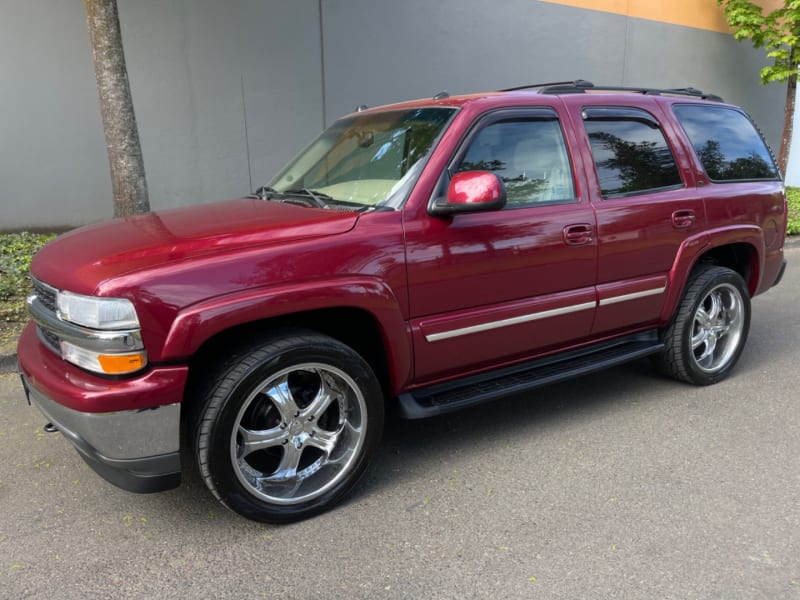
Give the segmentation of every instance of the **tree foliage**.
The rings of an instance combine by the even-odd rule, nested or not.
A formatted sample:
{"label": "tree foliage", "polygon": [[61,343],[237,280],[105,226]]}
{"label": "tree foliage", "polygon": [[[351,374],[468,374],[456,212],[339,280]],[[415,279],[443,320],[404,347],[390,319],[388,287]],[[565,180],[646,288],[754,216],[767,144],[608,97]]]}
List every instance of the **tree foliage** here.
{"label": "tree foliage", "polygon": [[[55,234],[37,234],[26,232],[0,235],[0,329],[9,322],[26,322],[28,318],[25,306],[25,298],[30,290],[29,268],[32,257],[44,244],[54,238]],[[0,334],[0,345],[2,345],[4,336]]]}
{"label": "tree foliage", "polygon": [[750,39],[756,48],[763,48],[773,63],[761,69],[761,78],[763,83],[788,81],[790,77],[797,74],[798,60],[795,50],[800,42],[800,0],[785,0],[783,6],[765,14],[761,6],[750,0],[717,0],[718,4],[723,7],[726,18],[733,31],[734,36],[738,41]]}
{"label": "tree foliage", "polygon": [[788,82],[784,114],[784,124],[778,160],[778,168],[785,175],[787,166],[793,129],[797,77],[800,55],[797,51],[800,40],[800,0],[784,0],[784,5],[765,14],[762,7],[751,0],[717,0],[718,4],[723,7],[726,18],[737,40],[751,40],[755,48],[764,48],[768,58],[772,59],[772,63],[762,68],[760,72],[762,83],[779,82]]}

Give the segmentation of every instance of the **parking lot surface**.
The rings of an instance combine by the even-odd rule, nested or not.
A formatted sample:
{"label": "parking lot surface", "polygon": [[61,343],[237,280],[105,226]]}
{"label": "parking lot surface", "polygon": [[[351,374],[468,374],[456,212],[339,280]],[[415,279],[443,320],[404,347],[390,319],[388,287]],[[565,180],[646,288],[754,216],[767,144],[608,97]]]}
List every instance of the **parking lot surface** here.
{"label": "parking lot surface", "polygon": [[659,377],[646,360],[470,410],[425,421],[390,423],[374,466],[347,502],[333,511],[296,525],[270,526],[247,521],[215,503],[186,455],[184,483],[173,492],[136,496],[117,489],[97,477],[59,434],[44,434],[41,414],[26,404],[17,376],[0,374],[0,598],[612,598],[800,599],[800,245],[786,249],[790,265],[782,284],[754,300],[750,337],[743,356],[729,380],[701,389]]}

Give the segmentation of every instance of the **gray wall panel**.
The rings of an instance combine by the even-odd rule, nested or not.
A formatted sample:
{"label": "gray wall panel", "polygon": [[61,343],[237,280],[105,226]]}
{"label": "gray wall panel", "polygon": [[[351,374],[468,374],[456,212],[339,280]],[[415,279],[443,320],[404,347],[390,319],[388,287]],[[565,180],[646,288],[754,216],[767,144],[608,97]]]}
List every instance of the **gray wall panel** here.
{"label": "gray wall panel", "polygon": [[413,98],[430,96],[445,89],[451,93],[491,90],[538,82],[580,78],[617,82],[622,78],[626,17],[525,0],[507,0],[501,3],[488,3],[482,0],[408,0],[401,2],[366,0],[322,0],[325,59],[325,82],[328,122],[364,103],[372,106]]}
{"label": "gray wall panel", "polygon": [[111,205],[101,200],[111,197],[111,186],[83,5],[78,2],[23,2],[19,0],[0,0],[0,159],[0,231],[26,227],[72,226],[112,215]]}
{"label": "gray wall panel", "polygon": [[[580,77],[607,84],[697,86],[716,92],[751,111],[775,147],[780,135],[784,87],[758,85],[761,54],[725,35],[530,0],[505,0],[491,4],[480,0],[228,0],[118,0],[127,60],[153,209],[160,209],[239,195],[263,183],[328,123],[362,103],[373,105],[431,95],[445,89],[453,93],[502,88],[528,83]],[[0,0],[0,109],[6,117],[0,121],[0,229],[72,226],[112,216],[110,181],[82,2]]]}
{"label": "gray wall panel", "polygon": [[286,162],[311,137],[322,128],[321,64],[318,7],[316,0],[281,2],[195,0],[165,3],[158,0],[123,0],[120,4],[120,19],[126,26],[124,32],[127,58],[153,209],[176,206],[245,194],[251,190],[250,177],[256,187]]}
{"label": "gray wall panel", "polygon": [[782,108],[786,92],[785,85],[773,84],[766,86],[760,85],[759,72],[765,61],[763,54],[752,49],[749,44],[738,42],[728,35],[638,19],[631,19],[627,39],[625,84],[660,87],[694,87],[720,95],[728,102],[742,106],[753,116],[777,155],[783,125]]}
{"label": "gray wall panel", "polygon": [[481,0],[443,0],[432,5],[425,0],[393,2],[323,0],[326,99],[329,122],[362,103],[372,106],[411,98],[429,96],[445,88],[452,93],[494,89],[529,83],[579,78],[610,85],[669,87],[693,86],[722,95],[727,101],[744,106],[754,116],[776,151],[783,122],[776,118],[776,107],[782,106],[785,87],[780,85],[760,86],[758,74],[765,61],[762,54],[724,34],[553,4],[513,0],[488,5]]}

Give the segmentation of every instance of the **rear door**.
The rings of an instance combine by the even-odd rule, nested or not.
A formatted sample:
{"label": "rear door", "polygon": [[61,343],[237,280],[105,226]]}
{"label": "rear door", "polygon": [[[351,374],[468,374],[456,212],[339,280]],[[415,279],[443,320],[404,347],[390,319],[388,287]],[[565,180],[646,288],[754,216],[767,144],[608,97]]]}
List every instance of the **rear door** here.
{"label": "rear door", "polygon": [[589,335],[595,310],[595,278],[597,251],[594,213],[573,175],[572,158],[559,115],[552,107],[494,111],[477,120],[442,176],[434,196],[445,193],[451,172],[482,169],[496,173],[505,183],[508,200],[505,210],[440,217],[423,214],[405,220],[410,302],[415,354],[416,382],[422,383],[518,360]]}
{"label": "rear door", "polygon": [[592,160],[586,174],[595,178],[588,189],[597,214],[598,256],[597,280],[598,306],[592,335],[610,334],[657,323],[666,299],[670,271],[684,241],[703,229],[706,218],[703,199],[697,192],[684,149],[668,141],[676,139],[655,101],[642,99],[640,108],[616,105],[613,98],[591,98],[575,96],[566,99],[577,129],[585,134],[583,143]]}

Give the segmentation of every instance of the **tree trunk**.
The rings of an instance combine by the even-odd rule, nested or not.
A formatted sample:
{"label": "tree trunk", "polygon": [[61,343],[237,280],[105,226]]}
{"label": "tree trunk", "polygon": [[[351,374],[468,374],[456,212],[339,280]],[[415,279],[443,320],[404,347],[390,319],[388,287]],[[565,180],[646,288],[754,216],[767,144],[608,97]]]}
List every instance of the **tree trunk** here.
{"label": "tree trunk", "polygon": [[[785,179],[789,156],[793,132],[793,124],[795,108],[797,81],[797,72],[795,71],[788,79],[787,91],[784,114],[784,123],[782,136],[778,159],[778,168]],[[790,63],[793,63],[796,50],[792,49],[790,56]]]}
{"label": "tree trunk", "polygon": [[98,87],[101,111],[110,167],[114,200],[114,216],[125,216],[148,212],[150,208],[142,155],[125,62],[116,0],[84,0],[87,16],[87,21],[94,62],[94,68]]}

